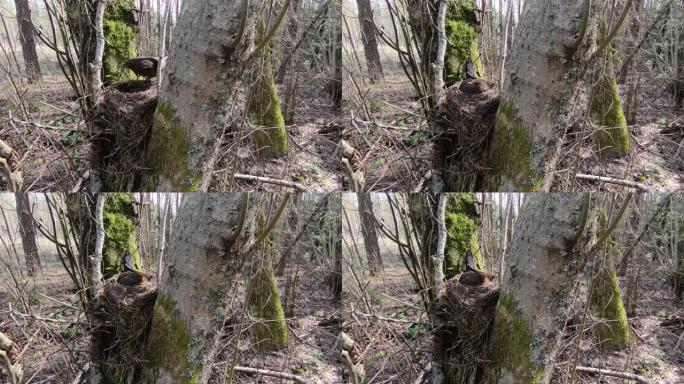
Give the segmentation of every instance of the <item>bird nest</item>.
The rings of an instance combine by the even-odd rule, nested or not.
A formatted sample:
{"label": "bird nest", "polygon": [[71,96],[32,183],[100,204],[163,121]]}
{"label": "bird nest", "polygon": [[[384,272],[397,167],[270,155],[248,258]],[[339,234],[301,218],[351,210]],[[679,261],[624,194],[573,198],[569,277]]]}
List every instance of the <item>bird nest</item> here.
{"label": "bird nest", "polygon": [[499,295],[498,277],[490,272],[482,285],[464,285],[459,280],[460,274],[446,282],[439,295],[434,325],[436,335],[435,339],[442,347],[438,348],[446,353],[441,360],[445,362],[444,371],[451,383],[470,383],[481,365],[487,363],[484,360],[488,339],[493,322],[496,305]]}
{"label": "bird nest", "polygon": [[488,89],[483,92],[476,93],[460,91],[461,83],[457,83],[445,90],[439,101],[436,110],[436,131],[438,135],[436,139],[436,162],[441,169],[449,190],[475,190],[476,186],[478,173],[482,170],[493,134],[496,113],[499,103],[499,91],[495,82],[481,82]]}
{"label": "bird nest", "polygon": [[149,333],[152,316],[157,294],[157,282],[153,279],[145,279],[138,285],[122,285],[117,282],[118,274],[106,280],[99,291],[96,300],[96,327],[93,333],[96,337],[103,368],[112,377],[124,377],[140,366],[145,349],[145,342]]}
{"label": "bird nest", "polygon": [[102,159],[100,166],[104,190],[126,190],[139,189],[141,181],[134,176],[140,174],[141,168],[145,163],[145,155],[149,141],[153,120],[158,98],[158,91],[155,83],[145,80],[116,82],[105,89],[98,101],[95,113],[94,125],[96,134],[93,141],[97,159]]}

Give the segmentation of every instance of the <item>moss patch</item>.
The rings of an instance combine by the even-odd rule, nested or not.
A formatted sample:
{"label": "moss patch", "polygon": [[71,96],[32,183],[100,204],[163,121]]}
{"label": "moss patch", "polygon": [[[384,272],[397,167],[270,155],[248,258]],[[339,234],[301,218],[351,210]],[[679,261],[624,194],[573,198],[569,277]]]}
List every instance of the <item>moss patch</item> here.
{"label": "moss patch", "polygon": [[274,273],[268,262],[264,260],[261,266],[257,266],[258,272],[252,276],[250,294],[250,306],[252,314],[259,323],[255,324],[253,328],[253,334],[255,342],[260,350],[265,350],[280,349],[286,346],[288,337],[288,332],[279,292]]}
{"label": "moss patch", "polygon": [[147,353],[151,369],[146,374],[146,382],[152,383],[156,381],[158,375],[161,370],[168,374],[175,383],[193,384],[198,382],[201,371],[195,362],[190,359],[190,346],[192,342],[192,336],[187,326],[178,313],[172,300],[164,294],[159,293],[154,309],[152,324],[152,331]]}
{"label": "moss patch", "polygon": [[472,252],[476,265],[479,269],[483,269],[483,262],[478,241],[478,214],[476,208],[476,196],[473,194],[460,194],[450,195],[446,209],[445,220],[448,234],[445,251],[445,274],[448,279],[465,270],[465,255],[468,250]]}
{"label": "moss patch", "polygon": [[480,32],[479,24],[476,12],[477,7],[473,0],[464,0],[466,1],[451,2],[448,9],[445,22],[445,27],[447,38],[447,48],[445,58],[445,79],[448,86],[465,79],[464,65],[468,57],[471,58],[477,73],[480,77],[484,76],[483,66],[478,49],[478,43],[477,38]]}
{"label": "moss patch", "polygon": [[155,113],[151,147],[148,161],[151,172],[148,182],[148,189],[155,190],[159,182],[159,178],[163,177],[170,180],[179,192],[190,192],[198,190],[202,175],[196,170],[191,169],[189,162],[189,156],[192,149],[192,144],[189,136],[185,129],[174,117],[171,106],[167,103],[160,101],[157,106]]}
{"label": "moss patch", "polygon": [[128,59],[133,58],[137,56],[136,45],[136,32],[137,24],[135,20],[134,12],[136,8],[132,0],[117,0],[109,3],[104,14],[103,28],[105,37],[105,46],[103,58],[103,80],[106,86],[120,80],[126,80],[134,78],[133,73],[125,70],[122,66]]}
{"label": "moss patch", "polygon": [[108,278],[120,272],[123,265],[122,254],[127,250],[133,258],[135,268],[140,269],[141,265],[140,257],[137,246],[136,233],[136,216],[134,208],[134,201],[132,195],[123,193],[109,195],[104,208],[103,220],[105,232],[105,238],[103,250],[103,261],[104,277]]}
{"label": "moss patch", "polygon": [[502,183],[503,176],[512,179],[520,192],[534,192],[540,189],[544,179],[531,162],[531,156],[536,147],[528,129],[518,120],[514,105],[506,101],[502,100],[496,114],[495,130],[492,148],[489,155],[489,164],[492,169],[492,175],[488,181],[490,190],[498,190]]}
{"label": "moss patch", "polygon": [[[251,121],[258,126],[257,130],[254,135],[254,141],[257,152],[260,157],[265,158],[280,157],[287,153],[288,145],[288,139],[283,116],[270,62],[270,54],[271,48],[268,46],[264,48],[259,71],[255,76],[251,89],[252,93],[250,98],[249,111],[249,116]],[[263,34],[263,22],[259,28]]]}
{"label": "moss patch", "polygon": [[503,367],[512,374],[514,382],[521,384],[534,384],[539,383],[543,375],[543,366],[537,360],[542,359],[533,357],[532,349],[535,337],[526,319],[518,313],[516,304],[513,298],[508,295],[502,294],[499,299],[496,310],[493,332],[496,339],[490,345],[488,353],[493,365],[487,371],[490,375],[485,382],[496,383],[500,377]]}

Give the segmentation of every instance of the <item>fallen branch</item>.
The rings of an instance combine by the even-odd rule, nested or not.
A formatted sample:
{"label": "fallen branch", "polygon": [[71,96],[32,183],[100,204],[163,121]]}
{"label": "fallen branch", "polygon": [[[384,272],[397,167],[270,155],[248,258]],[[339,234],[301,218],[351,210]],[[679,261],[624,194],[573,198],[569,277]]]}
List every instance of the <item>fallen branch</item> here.
{"label": "fallen branch", "polygon": [[303,378],[299,376],[292,374],[284,372],[275,371],[264,369],[260,369],[248,367],[236,366],[233,369],[234,371],[239,372],[255,374],[268,376],[281,378],[295,381],[301,384],[308,384],[308,382]]}
{"label": "fallen branch", "polygon": [[610,177],[605,177],[583,174],[578,174],[575,176],[579,179],[593,181],[597,181],[619,185],[635,188],[641,191],[648,192],[649,188],[640,183],[628,180],[612,178]]}
{"label": "fallen branch", "polygon": [[643,377],[638,375],[626,372],[615,371],[606,369],[601,369],[590,367],[577,366],[575,370],[582,372],[617,377],[635,381],[642,384],[652,384],[650,381]]}
{"label": "fallen branch", "polygon": [[270,178],[268,177],[257,176],[235,173],[234,178],[242,180],[260,182],[277,185],[289,187],[303,192],[307,191],[307,188],[301,184],[287,180]]}

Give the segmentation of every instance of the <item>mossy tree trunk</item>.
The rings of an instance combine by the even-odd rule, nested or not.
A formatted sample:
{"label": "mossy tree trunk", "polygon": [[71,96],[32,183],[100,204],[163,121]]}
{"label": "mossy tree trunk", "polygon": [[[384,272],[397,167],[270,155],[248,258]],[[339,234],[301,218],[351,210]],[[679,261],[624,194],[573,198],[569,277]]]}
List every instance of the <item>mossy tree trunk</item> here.
{"label": "mossy tree trunk", "polygon": [[449,86],[466,78],[464,66],[468,58],[472,60],[476,75],[481,78],[484,76],[483,64],[479,53],[478,38],[481,29],[477,14],[477,6],[473,0],[460,0],[458,1],[451,1],[446,16],[446,22],[445,22],[447,41],[447,48],[445,58],[445,77],[446,85]]}
{"label": "mossy tree trunk", "polygon": [[[602,55],[598,72],[598,78],[593,85],[590,110],[592,121],[599,127],[599,131],[595,134],[597,148],[600,154],[605,157],[621,157],[627,155],[630,149],[630,138],[626,120],[615,76],[613,43],[609,43]],[[608,26],[604,24],[600,28],[601,39],[599,39],[599,45],[608,33]]]}
{"label": "mossy tree trunk", "polygon": [[210,361],[215,353],[221,336],[220,328],[224,319],[227,293],[239,276],[238,266],[242,265],[241,254],[254,243],[256,198],[247,194],[232,193],[228,194],[192,194],[184,197],[174,222],[173,235],[164,259],[164,270],[154,311],[147,353],[148,362],[144,374],[146,382],[169,383],[196,383],[200,378],[207,379],[211,369]]}
{"label": "mossy tree trunk", "polygon": [[[279,289],[278,289],[270,255],[273,242],[272,236],[270,234],[262,244],[252,266],[253,270],[250,280],[249,294],[248,299],[251,315],[256,321],[252,329],[253,338],[258,349],[263,351],[283,349],[287,344],[288,338],[287,326]],[[258,222],[257,238],[265,230],[266,224],[265,220],[261,214]]]}
{"label": "mossy tree trunk", "polygon": [[147,164],[149,168],[147,184],[148,190],[191,191],[198,189],[205,170],[211,168],[212,164],[205,163],[211,158],[212,148],[224,124],[224,107],[231,90],[236,86],[240,66],[253,42],[254,20],[251,10],[243,10],[244,1],[240,0],[183,1],[180,17],[173,36],[170,59],[166,67],[155,116]]}
{"label": "mossy tree trunk", "polygon": [[357,0],[357,5],[359,21],[361,28],[361,38],[363,42],[364,50],[370,83],[375,83],[383,79],[384,75],[380,58],[376,33],[376,27],[373,18],[373,10],[371,6],[370,0]]}
{"label": "mossy tree trunk", "polygon": [[448,233],[445,250],[444,274],[448,279],[466,270],[466,254],[469,250],[473,255],[476,266],[482,271],[484,267],[482,255],[479,244],[478,237],[479,217],[476,206],[477,197],[473,194],[464,193],[450,195],[447,203],[445,220]]}
{"label": "mossy tree trunk", "polygon": [[[288,149],[288,137],[273,74],[271,64],[271,47],[268,43],[257,63],[250,88],[250,95],[249,114],[251,122],[256,125],[254,135],[255,148],[259,157],[264,158],[280,157],[286,154]],[[257,44],[261,44],[265,27],[260,23]]]}
{"label": "mossy tree trunk", "polygon": [[505,271],[489,344],[487,359],[492,362],[484,368],[480,382],[487,383],[549,383],[558,351],[558,346],[571,298],[570,294],[580,263],[578,252],[587,243],[589,236],[585,235],[587,224],[592,222],[589,208],[590,194],[532,194],[526,198],[517,222],[513,240],[505,261]]}
{"label": "mossy tree trunk", "polygon": [[137,56],[136,39],[137,22],[134,13],[136,10],[133,0],[116,0],[109,2],[105,12],[103,26],[106,45],[104,50],[102,75],[104,84],[108,85],[121,80],[127,80],[135,77],[132,73],[121,66],[129,59]]}
{"label": "mossy tree trunk", "polygon": [[368,262],[369,270],[372,277],[379,273],[383,273],[383,267],[377,233],[375,225],[376,225],[371,196],[371,194],[365,193],[357,193],[358,209],[365,250]]}
{"label": "mossy tree trunk", "polygon": [[[586,39],[576,42],[576,37],[584,37],[582,25],[586,25],[588,30],[592,30],[591,21],[582,24],[586,1],[580,0],[531,0],[526,3],[517,28],[511,53],[507,61],[507,71],[488,159],[490,169],[484,189],[506,191],[526,191],[549,190],[555,169],[557,150],[566,127],[571,97],[578,91],[580,84],[575,77],[579,73],[588,49]],[[603,0],[592,2],[596,8],[604,4]]]}
{"label": "mossy tree trunk", "polygon": [[123,255],[125,251],[128,251],[132,257],[135,268],[140,270],[142,266],[140,253],[138,249],[136,231],[138,224],[138,216],[135,208],[136,203],[131,193],[117,193],[109,195],[106,203],[105,203],[103,219],[105,231],[105,239],[102,253],[103,255],[103,275],[105,279],[110,278],[123,270]]}
{"label": "mossy tree trunk", "polygon": [[[596,261],[594,265],[595,270],[593,274],[589,300],[593,316],[599,323],[593,327],[593,331],[600,348],[604,350],[616,350],[623,349],[629,346],[630,338],[630,330],[614,263],[615,243],[612,233],[605,241],[604,250],[601,254],[596,256]],[[605,210],[601,215],[599,221],[602,229],[598,234],[599,239],[609,224]]]}

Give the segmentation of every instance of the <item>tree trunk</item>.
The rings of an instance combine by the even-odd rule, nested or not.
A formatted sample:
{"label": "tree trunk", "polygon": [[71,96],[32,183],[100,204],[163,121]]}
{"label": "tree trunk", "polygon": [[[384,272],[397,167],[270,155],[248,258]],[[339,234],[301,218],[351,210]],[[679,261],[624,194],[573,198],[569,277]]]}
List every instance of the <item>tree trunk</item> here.
{"label": "tree trunk", "polygon": [[357,193],[357,197],[361,229],[363,237],[369,269],[371,276],[374,276],[384,270],[377,236],[375,218],[373,211],[373,206],[371,196],[371,194],[365,193]]}
{"label": "tree trunk", "polygon": [[137,56],[136,37],[136,30],[138,26],[136,22],[135,7],[133,0],[115,0],[108,3],[104,13],[103,28],[105,39],[105,45],[103,55],[103,59],[102,76],[104,85],[107,86],[118,81],[134,79],[135,75],[130,71],[126,70],[123,65],[126,61]]}
{"label": "tree trunk", "polygon": [[575,78],[587,50],[587,45],[582,39],[577,45],[574,39],[578,36],[583,38],[582,27],[585,0],[530,0],[526,3],[517,29],[511,54],[508,59],[506,80],[503,88],[489,155],[489,164],[491,168],[485,188],[489,190],[535,191],[549,189],[553,177],[560,138],[566,127],[566,119],[569,112],[570,100],[581,84]]}
{"label": "tree trunk", "polygon": [[472,253],[476,266],[483,271],[484,267],[483,257],[478,239],[479,217],[476,206],[477,197],[473,194],[451,194],[449,198],[446,210],[446,227],[449,235],[446,243],[444,269],[445,276],[449,279],[466,270],[466,254],[469,250]]}
{"label": "tree trunk", "polygon": [[371,6],[370,0],[357,0],[359,22],[361,27],[361,35],[363,42],[369,79],[372,84],[383,79],[384,75],[378,49],[378,45],[375,24],[373,18],[373,10]]}
{"label": "tree trunk", "polygon": [[40,259],[38,255],[38,249],[36,240],[36,236],[32,212],[28,193],[16,192],[15,195],[16,206],[19,222],[19,227],[27,269],[29,276],[35,276],[37,272],[42,272],[42,267]]}
{"label": "tree trunk", "polygon": [[477,14],[477,7],[474,1],[466,1],[450,2],[446,16],[445,31],[448,42],[445,58],[445,75],[446,85],[449,86],[466,78],[465,65],[467,59],[471,59],[474,67],[475,73],[478,77],[485,77],[483,65],[479,51],[478,40],[481,31],[481,27]]}
{"label": "tree trunk", "polygon": [[243,262],[242,255],[254,242],[256,198],[245,194],[234,193],[230,194],[193,194],[185,197],[178,213],[178,220],[174,221],[173,237],[169,244],[153,316],[151,332],[147,351],[146,382],[169,383],[195,383],[201,376],[208,377],[216,345],[221,336],[220,328],[223,318],[216,319],[217,314],[225,316],[225,296],[237,279]]}
{"label": "tree trunk", "polygon": [[27,77],[30,83],[42,80],[42,75],[37,54],[33,30],[33,25],[31,17],[31,10],[29,6],[28,0],[15,0],[16,11],[20,34],[20,39],[22,47],[22,51]]}
{"label": "tree trunk", "polygon": [[481,382],[494,383],[549,383],[558,351],[558,345],[570,300],[571,289],[577,273],[580,269],[578,251],[586,242],[589,236],[583,236],[587,225],[590,221],[589,214],[590,194],[534,194],[527,197],[517,222],[514,238],[506,258],[505,275],[501,283],[501,290],[489,345],[488,356],[491,362],[484,368]]}
{"label": "tree trunk", "polygon": [[104,258],[102,262],[104,278],[107,279],[115,275],[123,270],[123,256],[124,252],[128,251],[132,257],[133,263],[133,267],[139,270],[141,269],[141,258],[138,249],[136,230],[138,222],[138,217],[134,207],[134,200],[132,194],[111,194],[104,207],[104,224],[106,236],[102,253]]}
{"label": "tree trunk", "polygon": [[213,165],[205,163],[210,157],[217,131],[215,127],[221,122],[226,99],[236,84],[236,75],[248,49],[252,45],[254,24],[251,13],[243,9],[244,0],[210,0],[206,1],[184,1],[170,50],[173,54],[166,67],[166,81],[162,84],[153,127],[148,159],[149,172],[147,186],[149,190],[193,191],[199,188],[203,174]]}
{"label": "tree trunk", "polygon": [[275,80],[277,84],[282,84],[284,80],[285,75],[288,70],[291,57],[295,54],[295,45],[298,39],[300,23],[299,24],[300,11],[302,0],[293,0],[290,4],[287,29],[288,38],[284,39],[281,57],[282,58],[281,63],[276,73]]}

